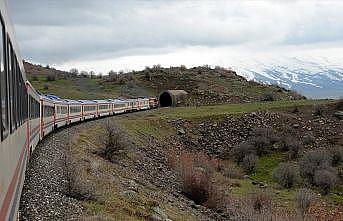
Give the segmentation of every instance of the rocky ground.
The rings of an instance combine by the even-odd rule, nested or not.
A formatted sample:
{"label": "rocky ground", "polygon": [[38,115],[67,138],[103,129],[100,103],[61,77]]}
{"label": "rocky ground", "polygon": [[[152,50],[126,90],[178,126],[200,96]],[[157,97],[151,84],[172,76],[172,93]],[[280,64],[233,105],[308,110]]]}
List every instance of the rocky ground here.
{"label": "rocky ground", "polygon": [[248,113],[238,116],[227,116],[223,119],[217,120],[206,120],[196,124],[183,119],[168,121],[174,127],[175,127],[184,144],[189,147],[195,150],[202,150],[209,154],[222,158],[227,152],[240,143],[247,140],[254,128],[272,128],[281,135],[284,133],[289,133],[301,143],[306,136],[310,135],[315,138],[315,142],[307,147],[310,148],[330,147],[334,145],[343,145],[343,126],[341,118],[339,115],[340,111],[336,111],[332,106],[326,106],[321,108],[322,114],[317,116],[313,116],[313,108],[297,108],[295,112],[293,107],[283,111],[264,111]]}

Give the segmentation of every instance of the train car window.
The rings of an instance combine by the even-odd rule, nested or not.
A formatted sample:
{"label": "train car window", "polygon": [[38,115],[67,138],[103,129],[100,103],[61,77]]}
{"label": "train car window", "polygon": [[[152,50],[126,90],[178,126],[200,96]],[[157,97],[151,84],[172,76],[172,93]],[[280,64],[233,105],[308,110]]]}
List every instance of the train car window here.
{"label": "train car window", "polygon": [[1,19],[0,42],[0,82],[1,112],[1,117],[0,122],[1,120],[1,140],[3,140],[7,138],[9,129],[8,114],[8,94],[7,87],[8,89],[7,82],[7,78],[5,70],[5,49],[4,45],[6,45],[5,42],[5,34],[4,36],[5,31],[4,26],[2,21]]}
{"label": "train car window", "polygon": [[86,112],[91,111],[95,111],[96,110],[96,106],[85,106],[84,109],[84,111],[88,111]]}
{"label": "train car window", "polygon": [[67,114],[68,110],[67,107],[62,106],[61,109],[61,114]]}
{"label": "train car window", "polygon": [[31,121],[32,119],[36,119],[40,117],[40,107],[39,102],[37,102],[34,98],[30,96],[30,109],[31,107],[30,116]]}
{"label": "train car window", "polygon": [[[9,100],[9,109],[10,127],[10,131],[12,134],[15,129],[15,122],[13,114],[14,110],[14,103],[13,82],[12,67],[12,53],[9,39],[8,41],[7,42],[7,64],[7,71],[8,69],[7,75],[8,79],[9,95],[8,94]],[[7,38],[8,40],[9,38],[7,35]]]}
{"label": "train car window", "polygon": [[108,109],[110,107],[107,105],[99,105],[99,109],[101,110]]}
{"label": "train car window", "polygon": [[54,108],[50,106],[44,106],[44,117],[50,117],[54,115]]}
{"label": "train car window", "polygon": [[12,59],[11,57],[12,63],[12,73],[13,79],[12,77],[13,83],[13,88],[12,86],[13,92],[13,109],[14,123],[15,129],[19,128],[18,127],[18,90],[18,78],[16,60],[16,56],[13,49],[12,44],[11,47],[11,51]]}
{"label": "train car window", "polygon": [[81,107],[79,106],[71,106],[70,109],[70,113],[76,113],[81,112]]}

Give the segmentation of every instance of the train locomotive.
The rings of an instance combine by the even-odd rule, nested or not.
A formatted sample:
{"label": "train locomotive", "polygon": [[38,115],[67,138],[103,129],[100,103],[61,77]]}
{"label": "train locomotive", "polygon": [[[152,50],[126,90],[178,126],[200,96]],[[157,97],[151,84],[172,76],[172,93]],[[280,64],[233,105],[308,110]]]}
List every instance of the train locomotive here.
{"label": "train locomotive", "polygon": [[16,220],[18,216],[19,201],[25,177],[26,167],[32,153],[38,144],[43,138],[56,129],[73,123],[80,122],[85,120],[138,111],[146,110],[158,107],[158,100],[155,98],[146,98],[142,97],[133,99],[120,99],[116,98],[99,100],[81,100],[63,99],[53,95],[43,95],[36,90],[27,79],[24,67],[17,43],[15,39],[13,27],[10,21],[7,9],[6,0],[0,0],[0,21],[1,25],[0,30],[0,94],[1,102],[0,115],[1,133],[0,156],[0,221],[12,220]]}

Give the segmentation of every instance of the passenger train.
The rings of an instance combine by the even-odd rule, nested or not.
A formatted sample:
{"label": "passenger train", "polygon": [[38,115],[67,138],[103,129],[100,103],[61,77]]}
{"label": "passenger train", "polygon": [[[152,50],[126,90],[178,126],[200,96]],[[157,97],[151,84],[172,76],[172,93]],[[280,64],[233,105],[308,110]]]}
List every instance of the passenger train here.
{"label": "passenger train", "polygon": [[21,192],[25,176],[26,167],[32,153],[37,145],[43,138],[56,129],[76,122],[130,112],[152,109],[158,107],[158,100],[155,98],[115,99],[95,100],[80,100],[62,99],[54,95],[44,95],[40,93],[27,81],[23,64],[14,34],[13,27],[10,21],[5,0],[0,0],[0,6],[1,12],[0,21],[1,25],[0,30],[0,97],[1,101],[0,116],[1,131],[0,160],[0,221],[13,220],[17,219],[18,210]]}

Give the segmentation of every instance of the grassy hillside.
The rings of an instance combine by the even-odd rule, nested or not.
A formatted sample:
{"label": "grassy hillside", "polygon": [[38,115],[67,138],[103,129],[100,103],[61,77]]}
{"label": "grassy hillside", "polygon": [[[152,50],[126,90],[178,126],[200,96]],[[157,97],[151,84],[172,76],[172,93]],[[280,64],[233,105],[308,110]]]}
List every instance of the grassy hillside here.
{"label": "grassy hillside", "polygon": [[182,66],[178,67],[163,68],[156,66],[138,72],[134,71],[129,73],[113,73],[109,76],[100,77],[87,75],[77,75],[66,72],[56,70],[52,68],[25,63],[28,78],[37,89],[44,93],[52,93],[62,97],[78,99],[87,99],[117,97],[152,96],[157,96],[161,91],[169,89],[180,89],[185,90],[189,93],[189,97],[185,102],[186,105],[197,105],[227,103],[239,103],[254,102],[264,100],[270,101],[275,100],[292,100],[304,98],[296,93],[276,86],[264,85],[259,83],[248,81],[231,70],[226,70],[218,67],[213,69],[207,66],[197,67],[189,69]]}
{"label": "grassy hillside", "polygon": [[[274,170],[284,163],[295,165],[295,173],[302,168],[301,162],[309,151],[325,149],[330,153],[341,145],[343,140],[341,135],[342,127],[338,118],[334,117],[334,113],[342,108],[333,101],[315,100],[301,100],[299,101],[282,101],[241,104],[230,104],[198,107],[166,108],[126,115],[116,116],[108,121],[95,123],[96,129],[84,129],[70,146],[71,157],[78,167],[73,174],[81,180],[77,184],[84,189],[91,189],[94,199],[81,201],[85,211],[85,216],[100,217],[110,220],[151,220],[155,217],[174,220],[313,220],[342,220],[342,157],[330,169],[338,172],[339,177],[329,193],[324,194],[320,186],[308,184],[304,176],[298,176],[292,187],[281,186],[274,176]],[[251,134],[257,128],[272,132],[277,140],[272,147],[263,147],[271,151],[256,157],[256,163],[253,171],[246,171],[244,164],[235,162],[233,150],[251,139],[260,140],[268,146],[268,133],[258,139]],[[198,180],[211,180],[209,200],[205,203],[196,203],[197,196],[191,196],[185,192],[185,177],[189,173]],[[102,141],[107,139],[109,130],[125,139],[118,139],[120,143],[110,159],[98,154],[105,147]],[[290,158],[291,149],[280,149],[284,139],[288,142],[300,144],[298,155]],[[194,181],[192,184],[195,191],[206,187]],[[308,197],[298,199],[302,191],[307,191]],[[317,109],[321,107],[321,115],[316,114]],[[313,138],[311,142],[306,139],[309,135]],[[304,202],[307,206],[302,207]]]}

